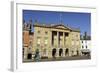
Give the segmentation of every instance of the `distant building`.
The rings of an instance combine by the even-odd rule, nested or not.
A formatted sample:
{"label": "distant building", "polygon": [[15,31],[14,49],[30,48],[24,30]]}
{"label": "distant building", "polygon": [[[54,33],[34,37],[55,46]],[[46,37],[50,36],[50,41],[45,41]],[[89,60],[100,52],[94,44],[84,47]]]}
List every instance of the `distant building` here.
{"label": "distant building", "polygon": [[33,35],[34,37],[34,33],[30,30],[32,30],[32,25],[31,24],[33,23],[29,22],[28,24],[24,23],[22,24],[24,24],[23,27],[23,59],[32,59],[32,48],[34,39]]}
{"label": "distant building", "polygon": [[81,45],[81,51],[83,55],[90,55],[91,51],[91,37],[87,35],[86,31],[85,33],[82,37],[81,35],[81,41],[80,39]]}
{"label": "distant building", "polygon": [[[81,55],[81,50],[80,35],[80,31],[79,29],[71,28],[68,26],[62,25],[64,24],[59,24],[51,25],[41,24],[36,22],[33,26],[29,24],[25,24],[24,23],[25,28],[24,26],[23,33],[23,40],[24,46],[23,44],[24,51],[23,49],[24,53],[24,59],[34,59],[34,57],[36,53],[37,49],[40,57],[41,58],[51,58],[60,57],[73,56],[77,55],[77,56]],[[32,33],[31,30],[33,27],[34,31]],[[24,45],[27,44],[27,46]],[[27,25],[27,28],[26,26]]]}

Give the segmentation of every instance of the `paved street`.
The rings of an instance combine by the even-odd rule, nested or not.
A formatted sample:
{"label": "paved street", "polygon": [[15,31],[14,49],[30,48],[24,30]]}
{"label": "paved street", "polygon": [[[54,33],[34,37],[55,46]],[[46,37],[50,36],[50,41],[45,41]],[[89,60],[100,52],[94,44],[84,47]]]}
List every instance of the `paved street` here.
{"label": "paved street", "polygon": [[24,60],[24,63],[26,63],[29,62],[27,63],[32,62],[39,62],[52,61],[61,61],[74,60],[82,60],[91,59],[91,57],[89,56],[74,56],[72,57],[64,57],[54,58],[42,59],[38,60],[40,61],[28,60]]}

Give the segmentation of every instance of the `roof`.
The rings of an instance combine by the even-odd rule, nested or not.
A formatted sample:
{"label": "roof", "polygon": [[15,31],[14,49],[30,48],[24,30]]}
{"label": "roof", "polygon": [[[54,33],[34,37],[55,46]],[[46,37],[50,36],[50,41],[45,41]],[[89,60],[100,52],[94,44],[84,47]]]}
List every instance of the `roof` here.
{"label": "roof", "polygon": [[63,24],[52,24],[54,25],[50,24],[49,25],[47,24],[35,24],[32,26],[36,27],[40,27],[51,28],[63,29],[68,30],[68,29],[72,31],[75,31],[80,32],[80,29],[74,28],[68,27],[70,26],[66,26]]}
{"label": "roof", "polygon": [[80,39],[81,40],[91,40],[91,36],[87,35],[88,36],[82,36],[81,34]]}

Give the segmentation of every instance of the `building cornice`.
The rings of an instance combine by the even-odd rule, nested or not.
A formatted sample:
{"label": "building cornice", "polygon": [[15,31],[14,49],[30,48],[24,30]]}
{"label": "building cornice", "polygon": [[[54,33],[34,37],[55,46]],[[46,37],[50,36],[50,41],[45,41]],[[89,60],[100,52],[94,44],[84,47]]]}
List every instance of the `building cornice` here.
{"label": "building cornice", "polygon": [[[38,27],[49,28],[60,29],[64,30],[68,30],[76,32],[80,32],[80,30],[78,29],[73,29],[69,27],[62,24],[52,25],[44,25],[40,24],[42,25],[38,24],[34,24],[33,27]],[[61,28],[56,26],[62,26],[66,28]]]}

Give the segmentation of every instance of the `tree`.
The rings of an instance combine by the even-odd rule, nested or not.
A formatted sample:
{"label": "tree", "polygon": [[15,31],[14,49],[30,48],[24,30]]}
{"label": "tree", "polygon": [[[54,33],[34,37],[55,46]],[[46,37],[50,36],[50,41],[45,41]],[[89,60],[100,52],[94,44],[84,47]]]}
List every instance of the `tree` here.
{"label": "tree", "polygon": [[82,39],[87,40],[87,32],[84,32],[84,38]]}

